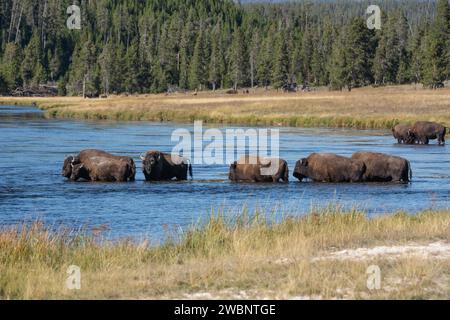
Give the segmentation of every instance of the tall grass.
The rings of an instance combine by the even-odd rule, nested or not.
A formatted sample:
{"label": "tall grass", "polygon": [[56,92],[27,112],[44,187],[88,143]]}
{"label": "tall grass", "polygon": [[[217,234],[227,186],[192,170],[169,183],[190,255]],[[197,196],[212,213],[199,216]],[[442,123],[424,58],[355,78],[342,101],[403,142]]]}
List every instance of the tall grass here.
{"label": "tall grass", "polygon": [[[405,257],[394,260],[382,256],[374,261],[347,261],[315,259],[340,249],[414,243],[425,243],[450,240],[450,212],[425,212],[415,215],[400,213],[372,218],[357,210],[344,211],[338,207],[331,206],[318,210],[314,209],[305,217],[284,216],[279,222],[279,213],[245,212],[233,216],[220,211],[213,213],[208,220],[191,227],[179,238],[172,237],[162,244],[152,245],[148,242],[137,243],[130,241],[106,241],[82,232],[73,233],[66,230],[51,232],[40,223],[3,230],[0,234],[0,297],[8,299],[89,298],[183,298],[204,291],[217,298],[236,298],[245,291],[243,298],[289,298],[301,296],[325,298],[449,298],[450,260],[430,260]],[[386,289],[372,292],[365,287],[367,266],[375,263],[381,266]],[[69,265],[78,265],[82,271],[82,290],[72,291],[65,288],[66,270]]]}
{"label": "tall grass", "polygon": [[417,89],[413,86],[399,86],[395,87],[369,88],[356,89],[351,92],[330,92],[324,91],[287,94],[261,90],[249,95],[228,96],[222,92],[214,93],[205,92],[195,96],[181,94],[168,96],[160,95],[145,95],[125,97],[114,96],[107,99],[83,99],[76,97],[46,98],[0,98],[0,104],[30,104],[35,103],[43,110],[48,118],[72,118],[88,120],[163,121],[192,122],[199,119],[209,123],[263,126],[320,127],[340,127],[362,129],[389,129],[401,122],[410,123],[420,120],[438,121],[450,127],[450,89],[434,90]]}

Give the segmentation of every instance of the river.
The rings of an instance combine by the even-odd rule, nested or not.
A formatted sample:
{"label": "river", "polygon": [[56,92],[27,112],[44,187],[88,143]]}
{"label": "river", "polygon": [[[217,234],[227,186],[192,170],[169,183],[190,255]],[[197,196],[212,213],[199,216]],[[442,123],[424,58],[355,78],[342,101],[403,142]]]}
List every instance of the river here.
{"label": "river", "polygon": [[[134,122],[77,121],[45,119],[39,110],[29,107],[16,107],[0,106],[0,225],[6,226],[39,220],[54,228],[62,226],[74,229],[82,228],[90,230],[102,227],[105,231],[103,236],[113,239],[122,238],[163,240],[172,231],[184,230],[190,225],[209,216],[212,210],[222,210],[227,214],[234,214],[245,207],[251,210],[256,207],[292,215],[300,215],[310,211],[311,206],[337,204],[347,208],[356,207],[367,211],[369,215],[388,214],[400,210],[415,212],[429,208],[450,208],[450,164],[449,147],[398,145],[388,131],[365,130],[280,128],[280,156],[289,162],[290,184],[237,184],[227,181],[228,165],[194,165],[194,181],[167,183],[148,183],[144,181],[139,156],[143,151],[152,150],[171,151],[174,145],[171,141],[172,132],[182,127],[193,131],[193,124]],[[296,161],[314,152],[330,152],[345,155],[364,150],[380,152],[401,156],[410,160],[413,168],[413,181],[409,184],[323,184],[307,182],[299,183],[292,175]],[[135,182],[114,184],[102,183],[73,183],[60,176],[62,166],[65,156],[87,148],[98,148],[120,155],[130,155],[136,160],[138,173]]]}

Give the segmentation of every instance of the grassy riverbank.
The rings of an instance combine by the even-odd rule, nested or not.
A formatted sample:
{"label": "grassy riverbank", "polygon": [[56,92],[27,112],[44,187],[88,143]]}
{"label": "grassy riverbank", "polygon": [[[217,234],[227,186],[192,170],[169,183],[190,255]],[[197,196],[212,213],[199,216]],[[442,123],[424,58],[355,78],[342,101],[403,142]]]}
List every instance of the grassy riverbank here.
{"label": "grassy riverbank", "polygon": [[210,123],[225,123],[230,124],[305,127],[341,127],[366,129],[387,129],[400,122],[413,122],[419,120],[437,121],[450,127],[450,89],[428,90],[409,85],[392,87],[355,89],[351,92],[333,92],[325,90],[307,93],[293,93],[289,94],[260,90],[250,94],[228,95],[223,92],[214,93],[208,92],[200,93],[196,96],[189,94],[124,96],[112,96],[107,99],[84,99],[76,97],[46,98],[16,98],[0,97],[0,104],[16,104],[29,105],[34,103],[44,110],[48,117],[84,119],[131,120],[192,122],[196,120],[203,120]]}
{"label": "grassy riverbank", "polygon": [[[330,207],[301,218],[285,217],[281,223],[273,224],[271,219],[259,214],[250,219],[246,214],[229,220],[218,214],[202,226],[194,227],[183,235],[179,242],[168,242],[163,245],[153,246],[148,243],[136,244],[128,241],[99,243],[95,236],[77,235],[67,232],[52,233],[40,225],[0,231],[0,298],[13,299],[36,299],[59,298],[67,299],[92,298],[146,299],[151,298],[186,298],[197,299],[231,298],[244,299],[253,298],[316,299],[329,298],[362,299],[391,298],[395,299],[426,298],[450,299],[450,212],[424,212],[415,216],[402,213],[370,219],[360,212],[342,212],[337,208]],[[81,291],[71,291],[65,288],[68,265],[78,265],[81,269]],[[381,269],[381,289],[372,291],[366,288],[367,275],[366,271],[369,265],[378,265]]]}

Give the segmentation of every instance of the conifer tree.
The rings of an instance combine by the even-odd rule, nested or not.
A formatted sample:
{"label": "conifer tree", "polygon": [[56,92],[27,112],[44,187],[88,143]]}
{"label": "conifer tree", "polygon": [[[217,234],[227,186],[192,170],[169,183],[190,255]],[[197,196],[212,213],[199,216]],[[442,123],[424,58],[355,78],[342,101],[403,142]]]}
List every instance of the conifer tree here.
{"label": "conifer tree", "polygon": [[[24,54],[24,59],[22,63],[22,78],[25,86],[29,86],[33,84],[32,81],[35,76],[35,72],[42,72],[42,68],[41,63],[41,55],[40,42],[38,34],[34,33],[32,38],[29,43],[25,49]],[[36,80],[40,80],[38,79],[42,76],[40,74]]]}
{"label": "conifer tree", "polygon": [[345,52],[345,38],[344,34],[341,34],[336,42],[335,40],[332,50],[331,57],[327,66],[330,78],[330,85],[331,89],[336,90],[342,90],[346,84],[347,70],[347,64]]}
{"label": "conifer tree", "polygon": [[289,63],[287,50],[287,46],[283,33],[279,32],[276,38],[275,47],[275,53],[273,59],[274,60],[273,65],[271,77],[272,81],[272,86],[276,89],[281,88],[288,84],[289,78]]}
{"label": "conifer tree", "polygon": [[244,40],[241,28],[236,28],[233,34],[233,38],[232,43],[230,50],[230,72],[234,90],[237,90],[239,86],[245,85],[246,63],[246,52]]}
{"label": "conifer tree", "polygon": [[196,89],[201,90],[206,82],[207,76],[206,63],[205,50],[205,46],[204,31],[200,30],[197,37],[192,58],[190,66],[189,77],[189,88],[192,90]]}
{"label": "conifer tree", "polygon": [[20,72],[18,72],[23,61],[22,51],[20,47],[13,43],[8,43],[6,46],[1,65],[0,70],[3,75],[6,85],[9,90],[13,90],[18,87],[22,85],[22,80]]}
{"label": "conifer tree", "polygon": [[272,38],[268,35],[263,42],[261,48],[257,57],[257,80],[260,86],[267,88],[270,84],[272,63],[273,51],[273,43]]}
{"label": "conifer tree", "polygon": [[191,9],[188,16],[181,36],[179,54],[180,63],[179,80],[179,87],[186,89],[189,87],[189,77],[190,59],[192,55],[194,47],[193,43],[195,39],[194,27],[192,22],[193,18],[193,12]]}
{"label": "conifer tree", "polygon": [[223,54],[223,48],[221,44],[220,29],[220,23],[215,28],[214,32],[211,35],[211,55],[209,67],[209,81],[211,84],[213,90],[215,90],[218,86],[222,87],[222,76],[225,71],[224,59]]}
{"label": "conifer tree", "polygon": [[450,33],[450,5],[447,0],[438,0],[437,12],[435,20],[426,38],[425,61],[423,73],[423,79],[424,85],[432,88],[436,88],[442,85],[442,84],[448,77],[450,72],[449,69],[449,63],[448,59],[449,55],[449,46],[448,48]]}

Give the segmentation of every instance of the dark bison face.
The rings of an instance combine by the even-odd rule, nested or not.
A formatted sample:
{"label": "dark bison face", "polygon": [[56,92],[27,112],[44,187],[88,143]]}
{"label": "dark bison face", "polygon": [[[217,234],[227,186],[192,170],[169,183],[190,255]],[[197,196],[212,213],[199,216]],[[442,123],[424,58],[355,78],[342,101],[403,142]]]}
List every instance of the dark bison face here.
{"label": "dark bison face", "polygon": [[72,172],[70,178],[73,181],[77,181],[82,178],[88,179],[87,178],[88,174],[84,164],[75,164],[77,165],[72,165]]}
{"label": "dark bison face", "polygon": [[148,155],[144,158],[143,159],[143,169],[145,173],[150,174],[153,170],[158,164],[161,160],[161,154],[157,153],[159,154],[146,154]]}
{"label": "dark bison face", "polygon": [[237,163],[235,160],[235,162],[231,164],[229,174],[229,180],[234,181],[236,180],[236,173]]}
{"label": "dark bison face", "polygon": [[74,159],[74,157],[72,156],[70,156],[65,159],[62,171],[62,176],[68,178],[71,176],[72,172],[72,163]]}
{"label": "dark bison face", "polygon": [[308,160],[306,159],[302,159],[297,162],[295,168],[293,175],[300,181],[308,177]]}
{"label": "dark bison face", "polygon": [[80,164],[81,162],[78,156],[74,157],[75,156],[70,156],[65,159],[62,171],[62,176],[67,177],[65,178],[70,178],[72,171],[73,166],[77,164]]}

